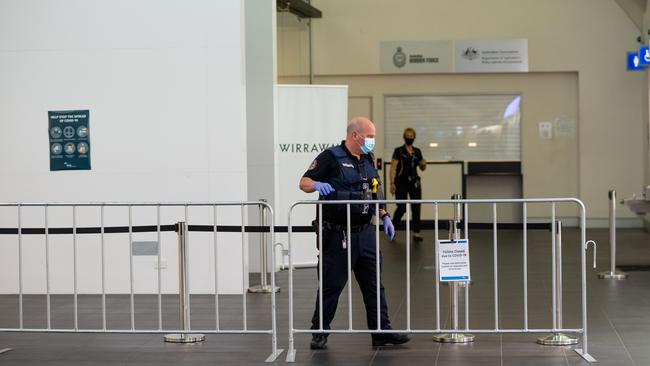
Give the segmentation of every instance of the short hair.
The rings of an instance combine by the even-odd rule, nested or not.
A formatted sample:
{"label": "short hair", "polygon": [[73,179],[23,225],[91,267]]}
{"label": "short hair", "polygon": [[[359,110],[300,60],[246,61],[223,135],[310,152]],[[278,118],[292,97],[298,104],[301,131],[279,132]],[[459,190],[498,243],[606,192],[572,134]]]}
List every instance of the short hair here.
{"label": "short hair", "polygon": [[412,128],[409,127],[405,129],[403,133],[403,137],[409,132],[411,132],[413,135],[415,139],[416,135],[416,131]]}

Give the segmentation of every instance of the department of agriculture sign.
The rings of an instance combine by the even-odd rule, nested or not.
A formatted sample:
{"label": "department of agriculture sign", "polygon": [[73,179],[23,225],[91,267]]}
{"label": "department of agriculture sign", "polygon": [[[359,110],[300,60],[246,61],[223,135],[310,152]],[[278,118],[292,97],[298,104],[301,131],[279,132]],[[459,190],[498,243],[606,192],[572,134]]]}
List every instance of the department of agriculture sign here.
{"label": "department of agriculture sign", "polygon": [[470,73],[513,72],[528,72],[528,43],[527,39],[512,39],[510,40],[461,40],[455,41],[455,72]]}
{"label": "department of agriculture sign", "polygon": [[400,42],[380,42],[380,68],[382,73],[442,73],[453,72],[452,53],[453,46],[451,41],[404,41]]}

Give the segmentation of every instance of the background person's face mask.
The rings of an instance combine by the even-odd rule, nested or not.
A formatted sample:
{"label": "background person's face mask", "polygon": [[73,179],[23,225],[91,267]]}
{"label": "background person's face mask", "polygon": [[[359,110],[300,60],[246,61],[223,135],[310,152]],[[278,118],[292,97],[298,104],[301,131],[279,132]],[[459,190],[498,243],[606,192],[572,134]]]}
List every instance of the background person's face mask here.
{"label": "background person's face mask", "polygon": [[405,144],[409,146],[412,145],[415,139],[414,138],[410,138],[404,137]]}

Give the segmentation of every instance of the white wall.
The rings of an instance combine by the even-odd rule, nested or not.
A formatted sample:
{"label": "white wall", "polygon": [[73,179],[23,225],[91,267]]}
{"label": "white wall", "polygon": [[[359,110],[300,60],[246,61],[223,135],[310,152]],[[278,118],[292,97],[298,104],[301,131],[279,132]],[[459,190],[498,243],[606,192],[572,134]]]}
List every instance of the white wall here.
{"label": "white wall", "polygon": [[[247,196],[244,54],[242,3],[238,0],[218,1],[141,0],[137,1],[0,0],[0,108],[2,112],[0,201],[24,202],[177,201],[202,201],[245,200]],[[47,128],[47,110],[90,109],[92,171],[49,172]],[[0,236],[0,292],[12,291],[17,274],[15,239]],[[241,245],[224,250],[222,277],[241,272]],[[191,276],[194,291],[208,291],[213,287],[211,269],[207,262]],[[177,285],[171,266],[175,267],[174,242],[171,238],[163,244],[169,265],[165,275],[167,290],[173,291]],[[241,276],[230,276],[221,287],[225,292],[239,292],[242,286]],[[116,244],[113,265],[125,270],[129,252],[119,254]],[[71,267],[71,256],[57,252],[57,271]],[[208,258],[207,245],[197,242],[191,256]],[[135,274],[140,280],[152,276],[153,267],[150,263]],[[96,260],[96,248],[84,247],[84,261]],[[2,210],[2,226],[10,225],[14,214]],[[90,292],[98,291],[95,277],[83,290]],[[42,280],[28,285],[29,290],[42,291]],[[145,281],[139,289],[144,292],[153,290],[153,284]],[[122,280],[112,291],[123,292],[128,288]],[[36,248],[28,247],[24,255],[41,255]],[[235,225],[239,215],[221,215]],[[71,246],[71,238],[60,237],[61,246]],[[41,213],[26,214],[37,225]],[[39,271],[42,263],[29,259]],[[195,220],[208,215],[195,212]],[[56,284],[54,288],[68,291],[65,286]],[[142,213],[136,218],[143,221],[146,214]]]}

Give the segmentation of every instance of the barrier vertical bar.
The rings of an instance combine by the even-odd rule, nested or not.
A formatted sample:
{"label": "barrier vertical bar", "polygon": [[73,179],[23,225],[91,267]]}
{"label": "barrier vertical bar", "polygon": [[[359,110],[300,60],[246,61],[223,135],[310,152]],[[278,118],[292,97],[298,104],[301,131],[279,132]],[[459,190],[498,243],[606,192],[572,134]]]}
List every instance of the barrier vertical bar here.
{"label": "barrier vertical bar", "polygon": [[[187,203],[184,207],[184,222],[186,223],[185,238],[185,248],[184,252],[185,260],[185,298],[186,296],[185,305],[186,328],[189,332],[191,329],[191,301],[190,262],[189,245],[190,241],[189,220],[189,209]],[[246,289],[242,288],[242,289],[245,297],[245,290]],[[242,269],[244,266],[244,262],[242,259]],[[246,327],[243,328],[246,330]],[[245,302],[244,307],[245,309]],[[243,254],[243,248],[242,251]]]}
{"label": "barrier vertical bar", "polygon": [[[267,257],[266,242],[267,238],[265,234],[261,232],[260,237],[261,238],[260,245],[260,284],[262,289],[268,289],[267,276],[267,265],[268,267]],[[259,210],[261,214],[261,226],[266,226],[266,213],[262,206],[259,206]],[[261,199],[262,202],[266,202],[267,200]]]}
{"label": "barrier vertical bar", "polygon": [[439,288],[440,284],[439,279],[440,272],[439,271],[439,262],[438,258],[439,246],[439,208],[438,203],[434,203],[434,229],[435,251],[434,255],[435,277],[435,292],[436,306],[435,313],[436,323],[436,327],[438,331],[441,329],[440,314],[440,297]]}
{"label": "barrier vertical bar", "polygon": [[74,296],[73,294],[74,302],[74,330],[77,331],[78,329],[78,300],[77,277],[77,231],[76,210],[76,206],[72,206],[73,226],[73,284]]}
{"label": "barrier vertical bar", "polygon": [[158,292],[157,296],[158,308],[158,329],[162,331],[162,293],[161,258],[162,245],[161,238],[161,207],[159,203],[156,207],[156,225],[158,249],[157,252],[157,288]]}
{"label": "barrier vertical bar", "polygon": [[18,271],[19,293],[19,328],[22,329],[24,320],[23,307],[23,281],[22,248],[23,245],[22,240],[22,205],[19,204],[17,208],[18,210]]}
{"label": "barrier vertical bar", "polygon": [[[270,276],[271,284],[271,303],[272,309],[271,313],[272,319],[272,353],[264,362],[274,362],[283,351],[282,349],[278,349],[277,330],[277,315],[276,313],[277,309],[275,289],[276,289],[275,272],[276,265],[274,247],[272,244],[271,249],[271,271]],[[266,211],[268,209],[270,217],[269,228],[270,242],[275,243],[275,216],[272,207],[266,204],[260,204],[260,209]]]}
{"label": "barrier vertical bar", "polygon": [[[469,281],[467,281],[465,288],[465,316],[465,330],[469,332]],[[464,211],[463,219],[464,223],[464,238],[469,242],[469,233],[468,224],[469,220],[468,215],[468,203],[463,203]]]}
{"label": "barrier vertical bar", "polygon": [[609,230],[610,252],[610,267],[609,271],[602,272],[598,274],[598,278],[603,279],[623,280],[628,278],[628,274],[622,271],[617,271],[616,266],[616,252],[617,248],[616,231],[616,190],[610,190],[608,194],[609,200]]}
{"label": "barrier vertical bar", "polygon": [[528,273],[527,256],[528,252],[527,233],[527,205],[525,201],[522,206],[523,214],[523,280],[524,302],[524,330],[528,331]]}
{"label": "barrier vertical bar", "polygon": [[494,274],[493,273],[494,281],[494,296],[495,326],[495,330],[499,330],[499,308],[498,275],[498,241],[497,234],[497,207],[496,203],[492,203],[493,219],[493,252]]}
{"label": "barrier vertical bar", "polygon": [[101,270],[102,292],[102,329],[106,331],[106,302],[105,279],[105,211],[105,206],[103,203],[100,208],[100,231],[101,253]]}
{"label": "barrier vertical bar", "polygon": [[216,330],[220,330],[219,309],[219,294],[218,257],[218,250],[217,227],[218,218],[217,213],[217,205],[213,205],[213,241],[214,253],[213,257],[214,265],[214,283],[215,293],[214,297],[215,309],[215,324]]}
{"label": "barrier vertical bar", "polygon": [[411,211],[411,204],[407,201],[406,208],[407,215],[406,228],[406,305],[407,317],[406,322],[406,327],[407,331],[411,332],[411,297],[410,292],[411,288],[410,279],[410,240],[411,236],[410,233]]}
{"label": "barrier vertical bar", "polygon": [[556,259],[557,253],[557,234],[556,230],[557,228],[555,224],[556,220],[556,206],[554,201],[551,208],[552,212],[551,222],[552,240],[552,257],[551,261],[552,267],[552,314],[553,327],[554,331],[557,331],[557,287],[557,269],[556,267],[557,263]]}
{"label": "barrier vertical bar", "polygon": [[348,287],[348,302],[349,330],[353,329],[352,303],[352,293],[351,286],[352,288],[351,275],[351,247],[352,243],[351,236],[351,208],[349,202],[346,207],[346,228],[347,234],[346,239],[347,243],[344,242],[347,246],[343,249],[347,249],[347,263],[348,279],[347,283]]}
{"label": "barrier vertical bar", "polygon": [[46,204],[44,209],[45,215],[44,214],[45,224],[45,252],[46,280],[46,307],[47,315],[46,313],[47,321],[47,329],[50,330],[51,328],[51,309],[50,286],[50,266],[49,262],[50,256],[49,249],[49,232],[48,209],[48,205]]}
{"label": "barrier vertical bar", "polygon": [[134,282],[133,259],[133,243],[132,236],[133,232],[132,225],[132,207],[130,204],[128,207],[128,229],[129,251],[129,272],[130,294],[130,313],[131,331],[135,330],[134,302]]}
{"label": "barrier vertical bar", "polygon": [[[378,223],[375,227],[375,239],[376,245],[375,250],[376,280],[376,302],[377,312],[376,314],[377,330],[381,330],[381,324],[380,320],[381,316],[380,311],[380,270],[381,272],[380,263],[380,247],[379,240],[380,242],[379,227]],[[377,202],[375,205],[375,211],[378,216],[379,210],[379,205]],[[408,232],[408,226],[407,228],[407,234]],[[407,240],[407,246],[408,244],[408,238]],[[351,283],[348,284],[351,285]]]}
{"label": "barrier vertical bar", "polygon": [[[288,219],[287,225],[288,229],[287,241],[289,265],[288,283],[289,291],[288,295],[289,299],[289,307],[288,346],[287,355],[285,359],[286,362],[295,362],[295,355],[296,355],[294,331],[295,331],[294,324],[293,283],[293,275],[294,267],[293,269],[292,235],[292,223],[291,219],[293,206],[291,206],[287,215]],[[322,226],[319,225],[318,230],[318,236],[322,235]]]}
{"label": "barrier vertical bar", "polygon": [[186,242],[187,226],[187,222],[179,222],[175,224],[175,229],[177,233],[178,241],[178,257],[179,279],[179,327],[180,333],[172,334],[168,334],[164,336],[164,341],[171,343],[192,343],[204,341],[206,337],[202,334],[189,334],[187,322],[188,318],[187,305],[188,296],[187,295],[188,286],[187,273],[187,260],[188,254]]}
{"label": "barrier vertical bar", "polygon": [[247,331],[247,304],[246,279],[246,275],[244,263],[246,262],[245,253],[245,248],[247,248],[247,238],[245,228],[247,222],[247,218],[245,212],[245,207],[242,203],[241,208],[241,218],[242,226],[241,224],[242,238],[242,287],[243,319],[243,329]]}
{"label": "barrier vertical bar", "polygon": [[[583,349],[575,349],[575,352],[588,362],[592,363],[597,362],[596,359],[589,354],[588,346],[587,313],[587,295],[586,272],[586,251],[589,243],[586,238],[586,210],[584,205],[581,201],[577,201],[580,207],[580,222],[581,240],[580,244],[581,258],[581,291],[582,313],[583,343]],[[595,266],[595,258],[596,254],[594,253],[594,268]],[[595,243],[594,241],[594,251],[596,250]]]}
{"label": "barrier vertical bar", "polygon": [[318,273],[319,285],[318,289],[319,293],[318,295],[319,303],[319,330],[323,332],[323,266],[324,256],[322,244],[322,239],[323,237],[321,228],[322,228],[323,223],[322,208],[322,204],[318,204],[318,222],[319,226],[318,245],[319,256],[318,265]]}

